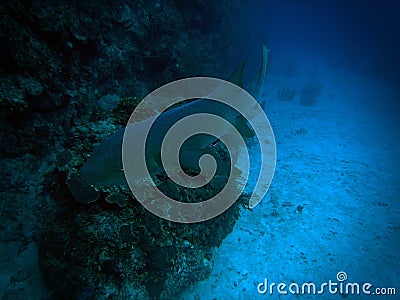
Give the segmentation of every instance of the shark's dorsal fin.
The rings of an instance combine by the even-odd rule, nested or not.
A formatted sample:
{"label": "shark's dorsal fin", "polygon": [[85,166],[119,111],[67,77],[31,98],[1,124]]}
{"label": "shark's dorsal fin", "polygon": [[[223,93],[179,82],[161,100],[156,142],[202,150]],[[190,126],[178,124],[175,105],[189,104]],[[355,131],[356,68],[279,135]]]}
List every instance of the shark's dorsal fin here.
{"label": "shark's dorsal fin", "polygon": [[263,88],[266,76],[268,61],[269,55],[269,51],[270,51],[267,47],[263,46],[262,64],[248,88],[250,94],[258,100],[260,99],[263,91]]}
{"label": "shark's dorsal fin", "polygon": [[246,61],[247,60],[243,60],[241,64],[234,70],[228,78],[227,80],[232,83],[237,85],[241,87],[243,87],[243,83],[242,81],[243,75],[243,71]]}

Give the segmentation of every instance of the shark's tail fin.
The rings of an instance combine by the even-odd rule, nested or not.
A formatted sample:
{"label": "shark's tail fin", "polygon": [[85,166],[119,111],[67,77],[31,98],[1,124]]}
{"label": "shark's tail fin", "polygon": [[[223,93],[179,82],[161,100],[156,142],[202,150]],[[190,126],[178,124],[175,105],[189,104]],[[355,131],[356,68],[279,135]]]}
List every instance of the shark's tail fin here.
{"label": "shark's tail fin", "polygon": [[256,74],[253,80],[248,87],[248,90],[252,96],[256,98],[259,102],[261,97],[266,77],[268,61],[269,59],[269,49],[263,45],[262,50],[263,48],[262,63],[262,64],[260,68]]}
{"label": "shark's tail fin", "polygon": [[[259,69],[254,78],[251,82],[247,88],[250,94],[255,97],[259,102],[263,91],[263,87],[265,82],[269,57],[269,51],[270,51],[267,47],[263,45],[262,50],[262,64]],[[227,80],[243,88],[243,71],[246,61],[247,60],[243,60],[241,64],[231,73]]]}

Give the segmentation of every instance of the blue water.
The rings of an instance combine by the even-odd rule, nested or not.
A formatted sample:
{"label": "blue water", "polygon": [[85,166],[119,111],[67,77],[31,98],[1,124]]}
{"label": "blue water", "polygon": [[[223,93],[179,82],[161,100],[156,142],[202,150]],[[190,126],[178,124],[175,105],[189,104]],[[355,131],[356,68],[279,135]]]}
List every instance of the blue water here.
{"label": "blue water", "polygon": [[[396,288],[397,295],[378,296],[383,299],[397,299],[400,288],[400,134],[399,127],[400,101],[400,56],[400,22],[397,17],[400,7],[396,1],[333,1],[263,1],[246,3],[238,21],[242,23],[248,42],[243,44],[243,51],[251,52],[250,63],[257,64],[257,55],[253,45],[257,43],[267,44],[271,49],[271,62],[264,95],[267,105],[266,112],[274,129],[277,146],[278,158],[274,180],[264,201],[252,211],[244,211],[234,231],[215,252],[216,257],[214,271],[208,279],[187,291],[183,299],[232,299],[340,299],[340,289],[334,296],[326,287],[322,295],[292,295],[287,287],[293,283],[314,282],[318,291],[324,282],[341,283],[337,278],[339,272],[345,272],[347,277],[342,283],[359,283],[361,295],[348,295],[346,299],[375,299],[375,288]],[[310,80],[319,80],[323,87],[317,103],[309,107],[302,105],[299,93],[289,101],[282,101],[277,95],[279,88],[288,87],[299,90]],[[265,281],[276,284],[271,295],[268,289],[261,295],[257,290],[257,285]],[[277,292],[278,283],[285,283],[287,295]],[[370,294],[362,293],[362,284],[371,283]]]}
{"label": "blue water", "polygon": [[[88,257],[85,241],[73,241],[74,231],[48,235],[45,245],[55,246],[44,256],[38,239],[43,229],[63,228],[64,217],[79,216],[73,225],[90,235],[93,250],[103,235],[107,248],[121,229],[119,215],[124,208],[106,202],[82,205],[74,200],[66,183],[68,172],[76,172],[91,151],[91,146],[123,126],[129,99],[120,109],[119,119],[110,113],[125,96],[140,98],[165,81],[181,78],[194,70],[203,76],[214,75],[220,64],[226,66],[227,75],[246,57],[245,82],[249,82],[260,65],[261,46],[265,45],[271,50],[267,78],[260,101],[274,131],[277,153],[275,176],[264,199],[252,210],[243,208],[233,230],[218,247],[191,259],[188,269],[193,270],[197,258],[202,264],[200,274],[213,264],[213,270],[209,277],[177,293],[179,299],[399,299],[400,283],[400,1],[311,1],[239,1],[240,8],[222,23],[232,25],[234,38],[215,28],[214,11],[221,2],[194,1],[188,8],[182,1],[109,1],[98,5],[59,6],[56,12],[46,11],[47,5],[7,1],[0,6],[7,8],[0,37],[4,52],[0,63],[1,147],[1,174],[0,299],[52,299],[62,293],[88,299],[103,293],[122,295],[144,295],[148,292],[144,286],[134,286],[158,267],[156,259],[166,271],[158,287],[161,291],[167,274],[184,274],[185,259],[166,260],[153,249],[159,237],[148,242],[149,251],[135,245],[139,238],[133,237],[130,255],[137,269],[129,270],[133,285],[121,273],[130,261],[112,253],[116,248],[102,249],[100,257]],[[255,185],[262,158],[255,139],[250,141],[251,175],[245,191],[249,194]],[[73,282],[82,290],[67,291],[76,274],[98,274],[94,280]],[[180,248],[185,255],[197,246],[188,242],[177,246],[175,235],[164,245]],[[301,291],[303,283],[314,284],[321,295]],[[220,42],[215,49],[225,55],[195,51]],[[359,296],[345,292],[346,284],[360,286]],[[189,22],[194,28],[179,27],[180,18],[195,18]],[[129,189],[115,188],[126,202]],[[136,220],[127,219],[124,228],[130,231]],[[207,40],[197,40],[199,31],[205,33]],[[149,220],[149,226],[161,227],[157,221]],[[44,282],[52,282],[54,291],[49,290]],[[216,62],[214,58],[222,56],[227,62]],[[102,24],[101,15],[113,24]],[[375,295],[380,291],[397,295]],[[180,16],[181,11],[189,12],[191,16]],[[69,265],[74,259],[83,265]],[[128,240],[134,233],[124,232]],[[200,3],[209,3],[206,11]],[[110,10],[103,14],[102,6]],[[232,44],[220,46],[232,39]],[[183,286],[188,282],[176,281]]]}

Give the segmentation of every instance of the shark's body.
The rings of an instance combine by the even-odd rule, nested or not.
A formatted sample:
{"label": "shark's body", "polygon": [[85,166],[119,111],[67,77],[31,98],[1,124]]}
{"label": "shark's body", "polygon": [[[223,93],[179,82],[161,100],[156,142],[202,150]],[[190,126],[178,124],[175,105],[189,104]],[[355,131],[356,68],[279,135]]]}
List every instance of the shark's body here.
{"label": "shark's body", "polygon": [[[213,100],[203,99],[199,99],[166,111],[161,114],[152,128],[146,144],[146,162],[149,173],[153,175],[161,172],[163,169],[161,161],[161,150],[160,146],[168,129],[178,121],[187,116],[200,113],[212,113],[223,118],[240,130],[244,136],[249,136],[253,134],[252,130],[241,114],[233,109],[227,109],[226,105]],[[87,183],[96,185],[107,186],[126,184],[126,179],[123,171],[122,162],[122,145],[125,129],[126,128],[122,128],[97,146],[90,157],[80,170],[80,174]],[[197,135],[183,144],[180,150],[180,161],[183,168],[194,170],[198,170],[198,159],[201,155],[214,152],[214,145],[219,139],[210,135]],[[263,46],[263,62],[260,69],[252,83],[248,88],[250,93],[258,100],[261,96],[263,85],[265,80],[269,49]],[[242,87],[243,62],[232,74],[227,80]],[[130,134],[139,133],[149,120],[144,120],[137,123],[130,123]],[[223,136],[225,128],[220,128],[219,136]]]}

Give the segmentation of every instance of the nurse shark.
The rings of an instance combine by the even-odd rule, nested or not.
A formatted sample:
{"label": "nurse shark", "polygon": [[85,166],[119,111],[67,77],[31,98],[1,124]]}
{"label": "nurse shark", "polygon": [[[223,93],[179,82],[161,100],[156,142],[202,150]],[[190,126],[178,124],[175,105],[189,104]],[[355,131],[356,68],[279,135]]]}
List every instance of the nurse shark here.
{"label": "nurse shark", "polygon": [[[253,137],[254,133],[251,127],[243,116],[237,111],[233,109],[227,109],[225,105],[221,103],[207,99],[198,99],[170,109],[162,113],[153,125],[152,132],[148,137],[146,148],[146,162],[148,171],[152,176],[163,171],[160,146],[168,129],[179,120],[187,116],[198,113],[209,112],[222,117],[228,121],[238,129],[244,137]],[[89,184],[103,187],[127,184],[123,168],[122,157],[122,146],[125,130],[125,128],[122,128],[95,147],[94,151],[80,169],[80,176]],[[181,146],[180,153],[180,163],[184,169],[193,170],[199,170],[199,164],[198,158],[204,154],[208,154],[215,155],[215,146],[219,139],[214,136],[208,135],[197,135]],[[259,101],[262,93],[265,81],[269,56],[269,49],[263,45],[262,50],[262,64],[251,83],[246,89],[249,93]],[[228,81],[242,87],[243,85],[242,79],[245,62],[244,60],[234,71],[229,77]],[[142,122],[130,123],[126,126],[131,126],[130,135],[141,130]],[[217,169],[221,172],[225,172],[227,168],[223,165]],[[225,128],[220,128],[220,136],[224,135]]]}

